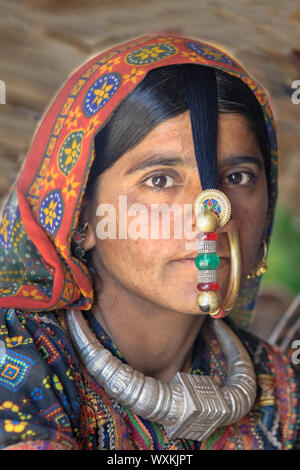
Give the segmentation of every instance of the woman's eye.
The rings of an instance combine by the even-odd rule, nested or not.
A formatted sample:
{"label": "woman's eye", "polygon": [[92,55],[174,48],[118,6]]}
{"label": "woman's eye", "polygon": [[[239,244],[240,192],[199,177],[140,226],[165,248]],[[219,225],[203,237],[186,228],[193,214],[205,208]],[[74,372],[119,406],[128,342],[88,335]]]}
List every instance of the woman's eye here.
{"label": "woman's eye", "polygon": [[234,172],[229,175],[225,177],[223,181],[226,183],[238,185],[250,185],[256,181],[257,177],[252,173],[244,171],[236,171],[238,172]]}
{"label": "woman's eye", "polygon": [[158,174],[160,175],[155,175],[150,177],[146,179],[143,183],[150,187],[151,189],[159,191],[160,190],[169,188],[173,186],[174,186],[174,178],[168,175]]}

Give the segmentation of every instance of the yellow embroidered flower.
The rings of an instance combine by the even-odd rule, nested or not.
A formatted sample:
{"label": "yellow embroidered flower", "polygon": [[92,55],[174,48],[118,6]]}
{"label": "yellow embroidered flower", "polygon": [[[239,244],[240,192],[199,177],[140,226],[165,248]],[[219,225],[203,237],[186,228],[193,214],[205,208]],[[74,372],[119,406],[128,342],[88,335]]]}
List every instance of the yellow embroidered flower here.
{"label": "yellow embroidered flower", "polygon": [[80,141],[78,144],[75,138],[71,145],[71,147],[64,149],[65,152],[67,156],[67,158],[65,162],[65,167],[75,159],[80,148]]}
{"label": "yellow embroidered flower", "polygon": [[62,383],[60,381],[57,375],[56,374],[53,376],[53,380],[55,387],[58,391],[62,391],[63,389]]}
{"label": "yellow embroidered flower", "polygon": [[45,190],[48,190],[48,187],[53,188],[51,189],[55,188],[55,182],[54,180],[59,176],[58,173],[54,173],[55,170],[54,167],[52,167],[48,175],[46,176],[45,181]]}
{"label": "yellow embroidered flower", "polygon": [[70,196],[76,197],[76,193],[75,188],[81,183],[77,182],[74,182],[74,175],[73,175],[69,178],[67,178],[66,185],[63,190],[63,193],[66,193],[67,202]]}
{"label": "yellow embroidered flower", "polygon": [[194,62],[196,61],[205,62],[205,59],[195,52],[184,52],[183,50],[182,55],[189,58]]}
{"label": "yellow embroidered flower", "polygon": [[6,341],[6,346],[9,347],[13,347],[17,346],[21,344],[23,340],[23,336],[17,336],[15,337],[10,337],[12,338],[7,337],[5,341]]}
{"label": "yellow embroidered flower", "polygon": [[160,54],[166,52],[158,46],[156,46],[152,48],[145,48],[139,53],[135,54],[136,57],[140,57],[141,60],[145,60],[149,58],[149,57],[153,58],[157,58],[159,55]]}
{"label": "yellow embroidered flower", "polygon": [[112,60],[110,60],[100,67],[101,72],[111,72],[114,66],[120,63],[120,59],[119,57]]}
{"label": "yellow embroidered flower", "polygon": [[56,217],[55,208],[56,210],[57,203],[52,200],[51,201],[48,208],[47,206],[43,211],[46,216],[45,223],[46,226],[49,222],[52,229],[53,224],[53,221]]}
{"label": "yellow embroidered flower", "polygon": [[7,218],[7,214],[5,213],[2,219],[2,225],[0,229],[0,235],[3,235],[5,242],[7,242],[7,228],[9,224],[9,220]]}
{"label": "yellow embroidered flower", "polygon": [[4,420],[4,427],[6,432],[14,432],[18,433],[23,432],[27,425],[27,422],[23,422],[8,420]]}
{"label": "yellow embroidered flower", "polygon": [[21,412],[18,413],[19,418],[23,421],[31,419],[32,415],[28,414],[24,414]]}
{"label": "yellow embroidered flower", "polygon": [[101,122],[96,114],[90,121],[85,133],[86,138],[87,137],[92,133],[93,133],[98,126]]}
{"label": "yellow embroidered flower", "polygon": [[45,388],[49,389],[51,386],[49,383],[50,381],[50,376],[48,376],[42,380],[44,381],[42,382]]}
{"label": "yellow embroidered flower", "polygon": [[42,296],[38,295],[39,293],[40,292],[36,289],[34,289],[30,291],[23,291],[22,294],[27,297],[28,295],[28,297],[32,297],[36,300],[42,300],[43,298]]}
{"label": "yellow embroidered flower", "polygon": [[94,90],[95,99],[94,99],[92,103],[93,105],[96,101],[97,108],[99,106],[101,102],[109,97],[109,92],[114,85],[112,84],[108,85],[106,80],[103,84],[101,88],[99,89]]}
{"label": "yellow embroidered flower", "polygon": [[131,80],[133,83],[136,83],[137,77],[140,75],[144,74],[146,72],[142,69],[137,70],[134,66],[134,68],[132,68],[129,74],[125,74],[124,77],[125,80],[124,83],[125,84],[129,81]]}
{"label": "yellow embroidered flower", "polygon": [[72,127],[76,127],[78,126],[77,121],[82,115],[82,114],[80,111],[80,106],[76,106],[78,107],[73,111],[70,111],[67,119],[66,120],[66,125],[68,130]]}
{"label": "yellow embroidered flower", "polygon": [[8,409],[12,411],[13,412],[17,412],[19,411],[19,407],[17,405],[10,401],[6,401],[1,404],[3,405],[0,405],[0,410],[8,410]]}

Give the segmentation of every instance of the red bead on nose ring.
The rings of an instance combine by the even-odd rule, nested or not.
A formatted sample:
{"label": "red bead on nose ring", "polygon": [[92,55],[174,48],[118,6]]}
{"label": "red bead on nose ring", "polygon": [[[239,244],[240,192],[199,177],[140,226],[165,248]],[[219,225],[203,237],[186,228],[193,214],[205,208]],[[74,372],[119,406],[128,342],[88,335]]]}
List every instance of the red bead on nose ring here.
{"label": "red bead on nose ring", "polygon": [[[219,265],[219,258],[217,254],[217,236],[216,231],[219,227],[223,227],[230,219],[231,215],[231,206],[229,200],[225,194],[218,190],[213,190],[209,189],[204,191],[195,198],[194,207],[196,218],[196,226],[198,233],[198,245],[199,253],[195,259],[195,263],[198,270],[197,288],[200,292],[197,297],[197,303],[201,311],[210,315],[214,318],[221,318],[231,310],[235,299],[231,294],[227,295],[224,306],[221,306],[221,298],[219,292],[219,285],[217,281],[217,269]],[[237,296],[236,282],[234,282],[234,291]],[[230,286],[233,282],[232,274],[230,280]],[[233,246],[230,241],[231,253]]]}

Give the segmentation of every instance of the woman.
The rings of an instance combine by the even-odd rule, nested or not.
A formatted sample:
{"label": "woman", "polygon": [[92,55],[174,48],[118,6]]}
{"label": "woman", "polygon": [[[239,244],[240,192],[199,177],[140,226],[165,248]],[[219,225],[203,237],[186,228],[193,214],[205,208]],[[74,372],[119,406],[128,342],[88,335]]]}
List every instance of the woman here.
{"label": "woman", "polygon": [[[261,261],[261,250],[269,244],[276,198],[277,164],[276,136],[272,115],[265,92],[231,57],[213,47],[193,39],[164,36],[145,36],[113,48],[93,58],[73,73],[47,111],[36,133],[20,176],[3,210],[0,230],[1,256],[1,356],[0,385],[1,447],[7,449],[289,449],[295,445],[299,421],[299,387],[290,363],[278,351],[238,327],[248,324],[257,293],[261,272],[255,263]],[[167,235],[151,217],[158,207],[171,208],[195,207],[184,215],[183,222],[193,230],[181,236],[174,235],[182,221],[182,212],[170,213]],[[198,252],[204,232],[213,247],[218,235],[218,255],[210,248],[210,258]],[[121,397],[119,389],[128,378],[130,374],[130,393]],[[198,277],[206,273],[218,273],[217,282]],[[203,270],[203,259],[216,260],[215,264]],[[242,255],[233,260],[233,240]],[[182,403],[188,403],[191,409],[183,418]],[[208,228],[205,216],[217,222],[213,228]],[[224,213],[221,198],[228,210],[227,218],[220,222]],[[214,191],[200,203],[205,190]],[[120,380],[112,380],[114,366]],[[140,396],[152,403],[147,409]],[[232,270],[241,263],[237,276]]]}

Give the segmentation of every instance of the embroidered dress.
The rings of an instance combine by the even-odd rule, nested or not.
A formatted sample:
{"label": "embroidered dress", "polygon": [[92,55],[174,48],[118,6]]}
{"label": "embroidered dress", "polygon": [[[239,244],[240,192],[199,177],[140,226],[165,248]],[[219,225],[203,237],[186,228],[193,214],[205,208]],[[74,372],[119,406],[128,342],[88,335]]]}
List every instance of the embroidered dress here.
{"label": "embroidered dress", "polygon": [[[265,120],[271,155],[269,181],[269,205],[266,224],[267,244],[270,239],[277,193],[277,149],[275,125],[266,92],[238,63],[225,52],[195,39],[165,35],[148,35],[134,39],[95,56],[71,74],[47,110],[35,134],[23,168],[3,208],[0,226],[0,447],[56,449],[248,449],[289,449],[293,447],[299,427],[299,389],[289,361],[277,351],[239,328],[238,335],[248,350],[257,373],[258,398],[251,412],[236,424],[218,429],[205,443],[180,440],[168,441],[162,427],[139,418],[114,402],[90,376],[79,361],[70,342],[64,319],[64,311],[70,308],[82,310],[99,339],[115,354],[120,355],[90,313],[94,296],[91,274],[85,263],[73,255],[70,246],[72,236],[76,229],[89,171],[95,156],[94,137],[106,124],[118,106],[152,69],[175,64],[197,64],[221,70],[242,80],[252,91],[260,104]],[[210,327],[210,321],[206,320],[195,345],[192,373],[210,374],[222,385],[226,376],[226,363],[219,345]],[[239,327],[247,328],[258,291],[259,279],[250,279],[241,291],[231,317],[233,330]]]}
{"label": "embroidered dress", "polygon": [[[110,399],[106,393],[79,362],[67,335],[63,312],[44,315],[16,312],[8,309],[1,323],[6,326],[6,344],[10,345],[6,372],[1,374],[1,446],[22,449],[74,449],[97,450],[103,449],[132,450],[188,449],[192,450],[275,449],[289,449],[293,447],[299,423],[299,394],[290,364],[280,353],[252,335],[230,324],[248,350],[256,372],[258,385],[257,399],[250,413],[237,423],[219,429],[209,438],[202,442],[179,439],[169,440],[161,425],[142,419]],[[206,319],[194,345],[193,362],[190,373],[213,376],[219,384],[223,385],[227,375],[226,360],[211,327],[212,320]],[[84,314],[91,329],[104,346],[125,363],[121,354],[90,311]]]}

